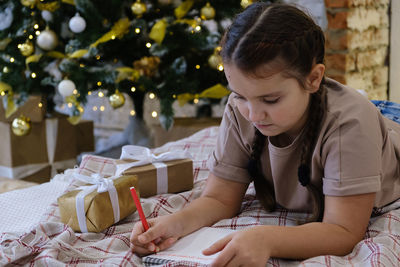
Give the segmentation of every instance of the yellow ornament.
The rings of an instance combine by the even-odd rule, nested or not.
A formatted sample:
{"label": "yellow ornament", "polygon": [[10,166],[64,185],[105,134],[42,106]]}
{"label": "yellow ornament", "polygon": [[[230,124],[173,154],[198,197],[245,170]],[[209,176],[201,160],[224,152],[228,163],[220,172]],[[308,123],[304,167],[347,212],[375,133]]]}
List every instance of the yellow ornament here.
{"label": "yellow ornament", "polygon": [[45,10],[50,11],[48,12],[53,12],[60,8],[60,2],[62,2],[57,0],[55,1],[45,1],[47,2],[42,1],[38,1],[37,6],[38,9],[42,11]]}
{"label": "yellow ornament", "polygon": [[112,108],[116,109],[124,105],[125,101],[125,99],[124,95],[117,90],[116,90],[114,94],[112,94],[109,98],[109,102]]}
{"label": "yellow ornament", "polygon": [[35,5],[36,1],[37,0],[22,0],[20,1],[23,6],[29,7],[33,7]]}
{"label": "yellow ornament", "polygon": [[204,20],[209,20],[214,18],[216,13],[214,8],[211,6],[209,2],[207,2],[207,4],[203,7],[202,7],[200,11],[201,17]]}
{"label": "yellow ornament", "polygon": [[219,55],[215,53],[211,55],[208,60],[209,65],[214,69],[218,69],[222,64],[222,57]]}
{"label": "yellow ornament", "polygon": [[131,10],[135,16],[140,17],[147,11],[147,9],[146,5],[139,0],[136,1],[136,2],[131,5]]}
{"label": "yellow ornament", "polygon": [[29,118],[22,115],[17,118],[15,118],[12,122],[12,130],[15,135],[19,136],[23,136],[27,135],[31,131],[31,127],[32,127],[30,118]]}
{"label": "yellow ornament", "polygon": [[28,40],[25,43],[21,44],[18,45],[18,47],[20,51],[23,56],[30,56],[34,51],[34,46],[32,42]]}
{"label": "yellow ornament", "polygon": [[246,7],[250,5],[253,4],[253,1],[251,0],[241,0],[241,3],[240,3],[243,8],[248,8]]}
{"label": "yellow ornament", "polygon": [[134,61],[133,65],[136,71],[137,70],[141,76],[153,77],[157,72],[159,64],[160,64],[160,58],[158,57],[153,56],[151,57],[143,57],[139,60]]}

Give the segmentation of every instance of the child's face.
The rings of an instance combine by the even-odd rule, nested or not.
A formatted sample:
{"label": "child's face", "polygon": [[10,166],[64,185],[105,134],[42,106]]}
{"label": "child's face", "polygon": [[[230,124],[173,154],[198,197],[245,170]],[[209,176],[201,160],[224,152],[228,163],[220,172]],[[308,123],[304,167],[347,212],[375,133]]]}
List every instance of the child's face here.
{"label": "child's face", "polygon": [[266,78],[258,78],[249,76],[242,72],[232,64],[228,65],[224,65],[225,72],[230,88],[233,92],[236,104],[241,114],[249,121],[265,136],[276,136],[280,134],[285,133],[292,137],[297,136],[305,124],[307,116],[307,109],[310,99],[310,92],[301,87],[295,78],[288,78],[279,73],[274,74]]}

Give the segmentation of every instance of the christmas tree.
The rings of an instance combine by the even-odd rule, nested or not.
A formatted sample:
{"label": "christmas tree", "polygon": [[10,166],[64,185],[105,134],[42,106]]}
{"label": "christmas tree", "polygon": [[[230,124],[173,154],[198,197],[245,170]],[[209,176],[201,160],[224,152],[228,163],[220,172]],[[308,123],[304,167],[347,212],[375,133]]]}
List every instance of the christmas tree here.
{"label": "christmas tree", "polygon": [[223,32],[230,23],[233,16],[253,1],[247,0],[204,1],[200,0],[112,0],[108,1],[94,0],[3,0],[0,4],[0,91],[6,110],[14,109],[24,103],[28,96],[38,94],[44,96],[48,114],[53,111],[55,94],[61,94],[70,107],[71,122],[78,122],[83,112],[87,95],[98,89],[106,90],[111,106],[117,108],[125,103],[123,92],[133,98],[137,116],[142,117],[142,103],[145,94],[152,93],[159,99],[161,106],[160,120],[165,128],[169,128],[173,120],[172,103],[177,100],[181,103],[198,101],[199,98],[218,99],[228,94],[218,45]]}

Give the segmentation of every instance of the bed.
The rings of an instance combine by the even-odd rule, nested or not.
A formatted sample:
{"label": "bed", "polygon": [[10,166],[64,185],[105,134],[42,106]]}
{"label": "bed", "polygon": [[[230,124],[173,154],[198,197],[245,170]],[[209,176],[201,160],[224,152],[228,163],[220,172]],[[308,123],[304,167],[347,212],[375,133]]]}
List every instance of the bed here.
{"label": "bed", "polygon": [[[61,223],[57,202],[57,197],[73,186],[74,181],[66,175],[61,174],[56,176],[48,183],[28,188],[0,194],[1,215],[0,213],[0,266],[113,266],[143,266],[140,258],[130,252],[129,247],[129,238],[132,225],[140,219],[136,212],[101,233],[76,233],[69,227]],[[358,243],[350,254],[344,257],[330,256],[322,256],[311,258],[301,262],[278,259],[270,259],[267,266],[399,266],[400,258],[400,201],[391,204],[387,209],[377,210],[371,219],[364,240]],[[179,193],[158,195],[142,200],[144,212],[147,217],[154,217],[171,213],[181,209],[191,201],[200,195],[208,174],[206,162],[215,145],[218,127],[211,127],[200,131],[190,137],[166,144],[153,150],[156,153],[186,149],[194,156],[194,190]],[[265,224],[282,225],[295,225],[298,218],[304,218],[307,214],[295,213],[282,209],[270,213],[264,212],[254,195],[254,187],[250,185],[243,202],[240,214],[234,218],[222,220],[213,226],[222,228],[241,229],[255,225]],[[80,172],[88,174],[98,171],[104,175],[114,171],[115,166],[112,159],[87,155],[79,167]],[[188,262],[169,263],[169,266],[191,266]]]}

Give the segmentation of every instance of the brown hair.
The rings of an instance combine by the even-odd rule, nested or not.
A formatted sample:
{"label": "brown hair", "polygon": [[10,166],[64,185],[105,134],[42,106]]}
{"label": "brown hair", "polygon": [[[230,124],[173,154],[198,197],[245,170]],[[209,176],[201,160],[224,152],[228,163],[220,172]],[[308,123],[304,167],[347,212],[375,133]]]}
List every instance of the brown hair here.
{"label": "brown hair", "polygon": [[[270,4],[258,2],[251,5],[237,16],[223,37],[221,44],[222,48],[221,55],[225,64],[233,64],[242,71],[256,77],[264,77],[263,69],[267,64],[276,73],[280,72],[285,75],[296,79],[303,88],[305,88],[305,79],[311,71],[314,64],[324,63],[325,41],[321,28],[308,16],[302,11],[292,5],[280,4]],[[310,170],[312,155],[322,122],[326,112],[326,90],[324,86],[325,82],[323,78],[319,90],[311,95],[307,121],[301,137],[302,143],[301,161],[298,168],[298,181],[309,190],[313,199],[313,214],[309,221],[322,220],[323,210],[323,195],[320,189],[311,183],[311,170]],[[260,169],[260,158],[265,146],[266,138],[256,128],[248,170],[254,181],[257,197],[266,210],[274,209],[276,202],[273,187],[268,180],[264,178]]]}

